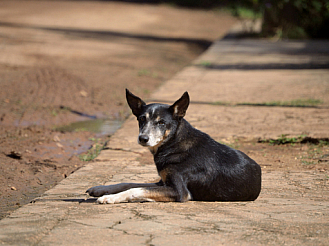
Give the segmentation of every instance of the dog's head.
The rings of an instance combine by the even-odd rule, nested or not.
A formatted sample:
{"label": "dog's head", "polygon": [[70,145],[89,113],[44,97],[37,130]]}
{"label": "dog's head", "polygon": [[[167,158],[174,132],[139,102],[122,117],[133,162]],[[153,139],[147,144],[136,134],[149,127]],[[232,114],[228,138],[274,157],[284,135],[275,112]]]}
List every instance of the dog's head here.
{"label": "dog's head", "polygon": [[185,115],[187,109],[189,105],[189,96],[187,92],[184,93],[181,98],[176,101],[173,105],[160,104],[156,103],[147,105],[143,100],[138,97],[134,95],[126,88],[126,96],[128,104],[139,123],[139,130],[138,143],[142,145],[150,148],[152,152],[156,152],[156,149],[161,145],[170,139],[175,133],[180,122]]}

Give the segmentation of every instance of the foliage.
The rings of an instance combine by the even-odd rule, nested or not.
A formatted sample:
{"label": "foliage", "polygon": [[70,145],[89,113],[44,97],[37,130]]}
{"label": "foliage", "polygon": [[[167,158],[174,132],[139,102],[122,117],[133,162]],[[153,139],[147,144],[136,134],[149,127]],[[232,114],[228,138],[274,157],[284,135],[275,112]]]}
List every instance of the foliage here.
{"label": "foliage", "polygon": [[[242,18],[252,18],[254,19],[263,16],[263,34],[266,36],[276,35],[280,38],[329,38],[329,0],[230,0],[171,0],[170,3],[180,6],[196,8],[206,8],[225,7],[230,9],[233,15]],[[169,2],[167,1],[159,1],[162,2]]]}
{"label": "foliage", "polygon": [[276,139],[269,139],[259,140],[259,142],[264,143],[269,143],[270,145],[274,145],[293,144],[299,143],[303,144],[307,143],[312,145],[316,145],[320,147],[321,149],[321,147],[329,145],[329,143],[328,139],[320,139],[309,137],[306,135],[301,135],[294,137],[288,137],[288,134],[282,134]]}
{"label": "foliage", "polygon": [[329,0],[276,0],[278,1],[270,0],[260,0],[259,3],[264,10],[263,32],[266,34],[276,34],[284,38],[329,38]]}
{"label": "foliage", "polygon": [[272,106],[291,107],[315,107],[323,103],[323,101],[316,99],[294,99],[296,100],[286,101],[273,101],[261,103],[238,103],[238,105],[242,105],[261,106]]}
{"label": "foliage", "polygon": [[293,137],[289,138],[286,134],[283,134],[277,139],[264,140],[263,142],[268,142],[272,145],[290,144],[292,144],[296,143],[301,142],[305,135],[301,135],[297,137]]}

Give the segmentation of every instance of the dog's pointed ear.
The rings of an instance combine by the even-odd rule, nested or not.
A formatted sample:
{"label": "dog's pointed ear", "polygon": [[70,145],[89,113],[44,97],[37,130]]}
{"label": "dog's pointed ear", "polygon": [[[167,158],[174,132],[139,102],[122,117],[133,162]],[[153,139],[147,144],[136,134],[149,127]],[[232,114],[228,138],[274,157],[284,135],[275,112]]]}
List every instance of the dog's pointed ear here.
{"label": "dog's pointed ear", "polygon": [[137,118],[142,112],[142,107],[147,104],[144,101],[138,97],[134,95],[127,89],[126,90],[126,96],[127,102],[132,111],[132,112]]}
{"label": "dog's pointed ear", "polygon": [[185,92],[180,99],[177,100],[174,104],[169,107],[171,108],[169,108],[172,113],[174,117],[183,118],[185,115],[187,109],[189,105],[190,101],[188,92]]}

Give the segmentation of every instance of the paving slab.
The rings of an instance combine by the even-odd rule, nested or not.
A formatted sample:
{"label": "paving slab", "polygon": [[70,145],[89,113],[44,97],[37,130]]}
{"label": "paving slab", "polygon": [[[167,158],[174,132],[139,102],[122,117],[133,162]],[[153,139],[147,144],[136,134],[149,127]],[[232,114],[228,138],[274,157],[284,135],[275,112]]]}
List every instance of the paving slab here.
{"label": "paving slab", "polygon": [[[99,205],[84,193],[86,189],[92,186],[122,182],[150,182],[158,178],[154,165],[146,164],[140,159],[149,151],[137,144],[137,121],[132,115],[112,137],[107,147],[94,162],[88,164],[65,179],[58,185],[31,203],[22,207],[0,222],[0,243],[6,245],[202,245],[329,245],[329,200],[328,177],[327,172],[309,171],[263,171],[262,191],[259,198],[253,202],[201,202],[173,203],[128,203],[108,205]],[[163,86],[151,96],[154,101],[172,102],[179,98],[184,91],[189,91],[192,103],[186,115],[191,124],[213,136],[216,140],[233,137],[252,138],[274,136],[279,133],[299,134],[304,133],[316,137],[328,137],[329,118],[328,107],[328,71],[326,67],[328,55],[326,48],[329,44],[321,46],[326,51],[305,53],[292,61],[289,54],[297,44],[288,42],[271,43],[260,40],[233,40],[217,41],[209,51]],[[237,106],[217,105],[218,100],[232,103],[247,102],[258,103],[273,100],[284,100],[308,98],[308,94],[324,101],[321,106],[304,108]],[[304,66],[314,56],[314,66],[309,69]],[[300,83],[301,90],[295,90],[296,83]],[[293,67],[286,70],[286,63]],[[291,93],[286,98],[286,92]]]}
{"label": "paving slab", "polygon": [[[247,39],[224,39],[218,41],[196,60],[193,65],[186,68],[171,80],[166,83],[153,94],[151,101],[170,103],[178,99],[184,91],[188,91],[192,102],[186,117],[193,125],[217,139],[233,137],[242,138],[276,138],[283,134],[296,136],[301,135],[306,135],[317,138],[329,138],[329,47],[327,41],[286,41],[276,42],[269,40]],[[299,107],[287,107],[297,101],[300,101]],[[312,102],[317,101],[322,103],[312,105]]]}
{"label": "paving slab", "polygon": [[[194,66],[190,66],[163,86],[154,94],[152,99],[163,101],[174,100],[180,96],[181,91],[189,91],[192,101],[217,104],[224,103],[240,104],[245,103],[266,103],[276,101],[285,102],[300,99],[317,99],[323,101],[322,106],[329,106],[329,54],[328,41],[290,41],[274,42],[269,40],[241,39],[228,40],[224,39],[217,42],[194,62]],[[175,90],[168,90],[175,85]]]}

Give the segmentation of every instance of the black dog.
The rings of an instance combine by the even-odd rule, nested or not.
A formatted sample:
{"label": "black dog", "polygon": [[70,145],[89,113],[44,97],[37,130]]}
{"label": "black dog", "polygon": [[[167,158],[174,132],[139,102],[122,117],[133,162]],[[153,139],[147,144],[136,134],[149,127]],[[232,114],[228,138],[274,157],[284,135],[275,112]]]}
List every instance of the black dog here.
{"label": "black dog", "polygon": [[163,104],[152,104],[146,105],[144,101],[126,90],[127,101],[133,113],[137,117],[139,124],[139,131],[138,142],[143,146],[148,147],[154,156],[154,161],[161,179],[158,183],[146,184],[123,183],[115,185],[93,187],[86,191],[92,196],[101,197],[97,199],[98,203],[116,203],[134,201],[172,201],[183,202],[191,200],[204,201],[254,201],[258,196],[261,189],[261,168],[256,162],[240,151],[219,143],[206,134],[194,128],[183,118],[189,105],[189,96],[187,92],[171,106]]}

